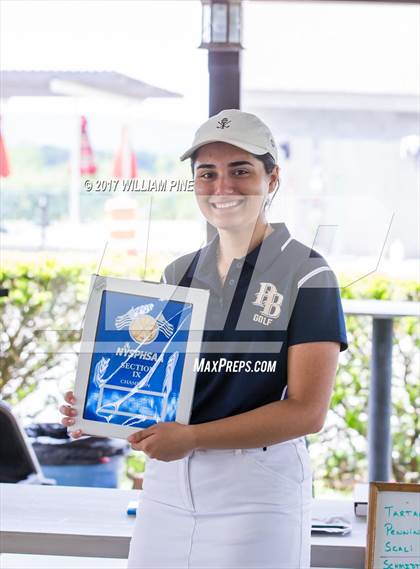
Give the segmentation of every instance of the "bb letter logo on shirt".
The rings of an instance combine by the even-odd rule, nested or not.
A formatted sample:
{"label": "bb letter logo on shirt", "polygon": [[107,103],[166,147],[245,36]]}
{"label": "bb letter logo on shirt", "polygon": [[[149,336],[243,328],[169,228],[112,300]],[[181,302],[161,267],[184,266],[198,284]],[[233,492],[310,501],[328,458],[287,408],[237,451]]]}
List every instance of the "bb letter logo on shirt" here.
{"label": "bb letter logo on shirt", "polygon": [[259,291],[255,294],[256,298],[252,305],[261,307],[262,309],[259,314],[254,314],[253,320],[268,326],[272,321],[280,316],[282,301],[283,303],[283,295],[278,292],[276,287],[273,283],[261,282]]}

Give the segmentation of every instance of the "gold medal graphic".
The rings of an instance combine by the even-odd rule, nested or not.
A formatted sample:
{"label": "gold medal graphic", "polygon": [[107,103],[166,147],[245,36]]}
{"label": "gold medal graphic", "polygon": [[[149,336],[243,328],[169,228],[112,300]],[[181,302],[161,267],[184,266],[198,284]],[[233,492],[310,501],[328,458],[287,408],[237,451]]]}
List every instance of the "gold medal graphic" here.
{"label": "gold medal graphic", "polygon": [[157,336],[159,332],[159,328],[157,322],[151,315],[144,314],[133,319],[129,325],[129,332],[134,341],[141,343],[148,344],[154,341]]}

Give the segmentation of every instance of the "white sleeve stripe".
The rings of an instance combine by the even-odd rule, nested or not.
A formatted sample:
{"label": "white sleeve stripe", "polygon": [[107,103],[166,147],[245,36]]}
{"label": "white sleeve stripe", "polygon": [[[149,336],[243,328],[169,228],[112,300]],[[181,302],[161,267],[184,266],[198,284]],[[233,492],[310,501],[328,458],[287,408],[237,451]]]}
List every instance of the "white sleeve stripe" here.
{"label": "white sleeve stripe", "polygon": [[324,267],[319,267],[315,269],[300,279],[297,285],[297,288],[299,288],[309,279],[313,276],[320,273],[324,271],[329,271],[332,269],[331,268],[327,266],[322,266]]}
{"label": "white sleeve stripe", "polygon": [[165,270],[162,275],[162,277],[163,283],[167,284],[167,278],[166,280]]}
{"label": "white sleeve stripe", "polygon": [[287,385],[286,385],[283,390],[281,397],[281,400],[284,400],[286,392],[287,392]]}
{"label": "white sleeve stripe", "polygon": [[286,247],[292,240],[294,238],[290,237],[286,240],[286,241],[281,247],[281,251],[283,251]]}

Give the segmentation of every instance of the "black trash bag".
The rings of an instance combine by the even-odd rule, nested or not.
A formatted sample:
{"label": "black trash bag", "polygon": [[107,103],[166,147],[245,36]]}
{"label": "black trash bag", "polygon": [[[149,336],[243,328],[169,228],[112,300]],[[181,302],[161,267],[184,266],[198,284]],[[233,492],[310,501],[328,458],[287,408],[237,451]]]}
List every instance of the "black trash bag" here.
{"label": "black trash bag", "polygon": [[113,457],[119,455],[124,455],[128,453],[130,446],[126,440],[114,439],[103,437],[93,437],[89,436],[78,439],[72,439],[67,432],[67,428],[58,423],[38,423],[26,427],[25,430],[41,465],[88,465],[97,463],[103,461],[104,457]]}
{"label": "black trash bag", "polygon": [[26,427],[25,430],[27,434],[30,438],[36,438],[42,436],[47,436],[58,439],[69,438],[67,434],[67,427],[66,427],[59,423],[35,423]]}

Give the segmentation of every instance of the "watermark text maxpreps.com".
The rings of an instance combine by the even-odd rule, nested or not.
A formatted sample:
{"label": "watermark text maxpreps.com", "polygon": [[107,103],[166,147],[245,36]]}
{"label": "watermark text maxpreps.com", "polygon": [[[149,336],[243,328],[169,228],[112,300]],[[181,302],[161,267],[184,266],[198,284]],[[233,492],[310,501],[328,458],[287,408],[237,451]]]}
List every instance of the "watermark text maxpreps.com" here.
{"label": "watermark text maxpreps.com", "polygon": [[210,360],[203,357],[194,359],[194,372],[206,372],[219,373],[223,371],[228,372],[244,372],[246,373],[275,372],[277,363],[277,360],[258,360],[254,361],[248,360],[229,360],[223,357],[217,360]]}

